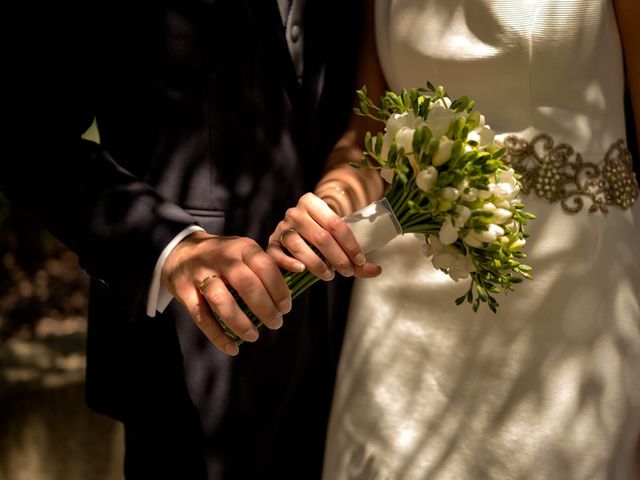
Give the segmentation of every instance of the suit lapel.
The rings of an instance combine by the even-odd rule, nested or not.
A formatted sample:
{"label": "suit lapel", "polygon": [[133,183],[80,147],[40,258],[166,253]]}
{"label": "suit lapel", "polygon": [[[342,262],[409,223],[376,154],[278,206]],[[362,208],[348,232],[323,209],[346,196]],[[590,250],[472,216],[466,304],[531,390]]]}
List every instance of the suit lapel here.
{"label": "suit lapel", "polygon": [[285,89],[293,105],[299,105],[301,101],[302,91],[298,83],[294,66],[288,48],[285,36],[285,30],[280,15],[276,0],[246,0],[249,16],[260,36],[264,40],[264,44],[256,47],[266,54],[267,61],[274,64],[274,69],[281,78]]}

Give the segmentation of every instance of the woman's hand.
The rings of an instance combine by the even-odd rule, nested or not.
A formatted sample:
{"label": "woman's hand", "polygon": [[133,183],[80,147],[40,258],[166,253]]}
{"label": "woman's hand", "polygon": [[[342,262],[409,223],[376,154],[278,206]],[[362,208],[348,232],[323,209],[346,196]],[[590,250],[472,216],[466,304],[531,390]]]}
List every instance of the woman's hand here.
{"label": "woman's hand", "polygon": [[[306,268],[315,276],[328,281],[334,277],[334,269],[344,276],[373,277],[380,274],[381,269],[378,265],[367,262],[361,247],[347,224],[321,199],[312,193],[307,193],[300,198],[296,207],[287,210],[285,217],[277,226],[274,232],[270,237],[267,251],[275,260],[280,268],[293,272],[301,272]],[[325,261],[312,250],[312,246],[316,247],[323,257]]]}

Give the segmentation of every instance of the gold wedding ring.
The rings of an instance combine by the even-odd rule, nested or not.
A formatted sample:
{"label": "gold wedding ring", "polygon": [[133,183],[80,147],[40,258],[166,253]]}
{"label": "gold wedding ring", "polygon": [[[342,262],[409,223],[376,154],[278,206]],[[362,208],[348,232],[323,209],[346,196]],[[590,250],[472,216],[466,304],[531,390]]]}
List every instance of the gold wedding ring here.
{"label": "gold wedding ring", "polygon": [[279,243],[284,246],[284,240],[287,234],[292,233],[297,233],[297,232],[294,228],[290,228],[283,231],[279,238]]}
{"label": "gold wedding ring", "polygon": [[199,288],[200,293],[204,295],[203,290],[203,289],[209,281],[213,279],[218,277],[218,275],[216,274],[211,274],[209,275],[201,281]]}

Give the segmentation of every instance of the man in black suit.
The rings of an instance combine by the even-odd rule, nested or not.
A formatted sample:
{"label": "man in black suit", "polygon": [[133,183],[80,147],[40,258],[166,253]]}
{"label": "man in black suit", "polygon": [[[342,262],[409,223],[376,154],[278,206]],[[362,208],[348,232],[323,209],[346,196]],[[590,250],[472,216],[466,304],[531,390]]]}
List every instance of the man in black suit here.
{"label": "man in black suit", "polygon": [[[0,37],[4,66],[0,86],[0,188],[12,201],[30,207],[55,234],[78,254],[81,264],[92,275],[87,353],[87,400],[91,407],[124,422],[126,435],[125,470],[128,478],[313,478],[319,475],[333,376],[335,340],[326,290],[318,286],[298,301],[278,333],[263,329],[255,343],[256,334],[228,296],[225,281],[236,289],[274,330],[281,326],[281,315],[290,311],[289,296],[281,277],[262,249],[278,220],[303,192],[312,190],[328,151],[343,128],[352,102],[357,2],[264,0],[184,0],[120,4],[112,1],[2,7]],[[238,350],[214,321],[212,306],[227,324],[249,341]],[[100,131],[101,145],[79,139],[95,117]],[[171,296],[179,298],[164,309]]]}

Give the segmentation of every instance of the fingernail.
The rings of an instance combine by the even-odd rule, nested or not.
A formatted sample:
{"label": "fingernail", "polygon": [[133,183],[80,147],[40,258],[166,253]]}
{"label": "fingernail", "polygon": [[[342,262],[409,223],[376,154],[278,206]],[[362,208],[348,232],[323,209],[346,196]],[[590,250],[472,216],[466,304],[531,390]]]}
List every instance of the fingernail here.
{"label": "fingernail", "polygon": [[303,263],[299,263],[299,262],[293,265],[294,269],[299,272],[303,272],[306,268],[306,267]]}
{"label": "fingernail", "polygon": [[268,323],[268,327],[273,330],[281,328],[283,324],[283,320],[282,317],[278,317]]}
{"label": "fingernail", "polygon": [[349,277],[350,277],[354,275],[354,270],[351,268],[350,268],[346,270],[344,276]]}
{"label": "fingernail", "polygon": [[354,263],[357,265],[364,265],[362,264],[366,263],[366,257],[362,253],[358,254],[354,257]]}
{"label": "fingernail", "polygon": [[236,356],[239,352],[239,346],[234,343],[227,343],[229,344],[225,345],[224,349],[226,353],[232,356]]}
{"label": "fingernail", "polygon": [[278,308],[279,311],[284,314],[289,313],[292,307],[292,303],[290,299],[285,299],[279,303]]}
{"label": "fingernail", "polygon": [[258,332],[255,328],[251,328],[244,332],[242,336],[246,341],[253,342],[257,340],[259,336]]}
{"label": "fingernail", "polygon": [[335,276],[335,275],[334,271],[330,270],[327,270],[323,275],[323,279],[327,281],[328,281],[332,280]]}

